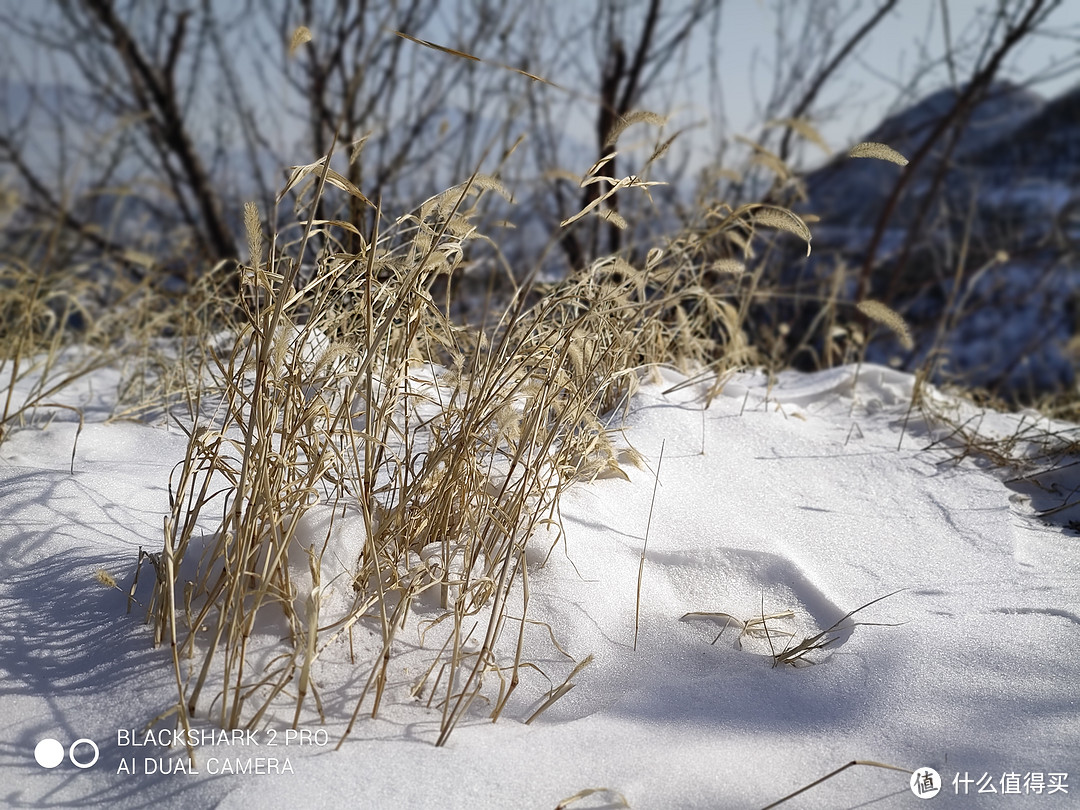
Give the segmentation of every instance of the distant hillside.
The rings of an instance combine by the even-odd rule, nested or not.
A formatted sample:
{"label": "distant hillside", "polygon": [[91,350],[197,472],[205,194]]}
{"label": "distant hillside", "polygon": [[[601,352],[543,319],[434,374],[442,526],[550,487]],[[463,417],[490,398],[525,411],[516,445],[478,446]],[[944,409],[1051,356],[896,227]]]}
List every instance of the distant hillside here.
{"label": "distant hillside", "polygon": [[[898,308],[921,339],[919,351],[904,354],[887,338],[870,347],[868,358],[913,369],[922,363],[942,324],[950,326],[944,345],[948,359],[947,375],[1009,395],[1055,391],[1076,384],[1073,352],[1080,325],[1080,86],[1051,100],[1009,82],[997,82],[977,106],[944,167],[946,141],[936,145],[915,172],[891,215],[876,254],[869,294]],[[800,210],[821,217],[814,229],[813,254],[808,263],[791,255],[781,273],[796,274],[805,285],[831,278],[838,261],[859,268],[887,201],[904,169],[889,162],[839,156],[805,177],[808,199]],[[935,93],[882,122],[859,140],[883,142],[911,157],[954,105],[957,91],[947,89]],[[809,323],[814,315],[812,307],[798,315]],[[909,228],[916,222],[921,226],[912,240]],[[846,295],[856,290],[852,273]],[[944,170],[942,182],[934,189],[934,179]],[[945,313],[945,305],[951,301],[956,311]],[[960,270],[960,289],[952,288]]]}
{"label": "distant hillside", "polygon": [[[875,224],[901,170],[895,165],[874,160],[851,159],[844,155],[839,155],[826,165],[808,175],[806,181],[810,200],[808,209],[819,215],[826,226],[869,227]],[[970,163],[978,166],[1010,163],[1020,157],[1011,150],[1017,135],[1029,123],[1040,117],[1048,106],[1042,96],[1003,80],[991,86],[984,99],[976,108],[951,158],[959,167],[975,155],[981,156]],[[886,120],[859,140],[885,143],[906,156],[911,156],[920,149],[943,115],[947,114],[955,102],[957,94],[952,88],[936,92]],[[945,147],[944,142],[934,149],[920,168],[911,189],[915,197],[919,188],[929,182],[940,163]],[[911,212],[901,209],[893,223],[899,225],[908,222]],[[996,154],[997,162],[990,160]]]}
{"label": "distant hillside", "polygon": [[999,137],[981,148],[966,161],[970,166],[975,167],[1000,180],[1021,175],[1027,180],[1035,179],[1073,184],[1080,179],[1080,86],[1041,106],[1036,113],[1028,116],[1005,136]]}

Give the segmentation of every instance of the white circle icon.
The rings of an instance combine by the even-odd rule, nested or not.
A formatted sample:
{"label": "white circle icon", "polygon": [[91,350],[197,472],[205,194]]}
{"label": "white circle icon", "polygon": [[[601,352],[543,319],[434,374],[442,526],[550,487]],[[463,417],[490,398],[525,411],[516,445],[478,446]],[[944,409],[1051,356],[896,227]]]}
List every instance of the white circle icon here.
{"label": "white circle icon", "polygon": [[921,799],[929,799],[937,795],[942,785],[940,774],[934,769],[922,766],[912,773],[909,782],[910,789],[914,795]]}
{"label": "white circle icon", "polygon": [[[81,738],[72,743],[68,750],[68,757],[75,766],[81,769],[91,768],[99,760],[99,750],[95,742],[87,738]],[[89,746],[92,750],[93,754],[89,761],[82,761],[76,758],[75,753],[77,747],[84,744]]]}
{"label": "white circle icon", "polygon": [[41,767],[49,769],[55,768],[63,761],[65,754],[64,746],[58,741],[49,737],[40,741],[36,746],[34,751],[34,755],[37,762]]}

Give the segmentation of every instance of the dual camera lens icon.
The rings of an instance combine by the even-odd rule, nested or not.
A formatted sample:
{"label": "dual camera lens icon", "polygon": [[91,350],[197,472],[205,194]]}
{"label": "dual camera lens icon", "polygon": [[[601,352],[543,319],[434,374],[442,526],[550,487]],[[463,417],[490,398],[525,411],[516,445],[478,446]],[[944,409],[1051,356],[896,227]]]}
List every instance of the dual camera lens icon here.
{"label": "dual camera lens icon", "polygon": [[99,748],[93,740],[86,738],[77,739],[65,750],[64,745],[55,739],[47,738],[40,741],[35,748],[34,755],[37,762],[43,768],[51,769],[60,765],[64,760],[66,756],[72,764],[81,769],[87,769],[96,764],[99,758]]}

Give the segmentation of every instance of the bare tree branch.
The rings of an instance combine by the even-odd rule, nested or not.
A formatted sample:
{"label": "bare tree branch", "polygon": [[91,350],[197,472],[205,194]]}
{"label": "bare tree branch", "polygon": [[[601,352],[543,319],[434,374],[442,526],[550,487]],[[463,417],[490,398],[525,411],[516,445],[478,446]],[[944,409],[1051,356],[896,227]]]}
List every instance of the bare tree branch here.
{"label": "bare tree branch", "polygon": [[[1008,53],[1029,35],[1050,10],[1058,5],[1061,0],[1031,0],[1022,14],[1017,21],[1008,25],[1002,40],[993,51],[988,50],[995,32],[992,28],[986,39],[986,53],[990,54],[988,60],[978,69],[957,97],[950,110],[940,118],[915,154],[908,157],[908,162],[893,188],[879,216],[865,254],[859,273],[855,301],[862,301],[870,291],[870,281],[881,241],[902,195],[920,167],[934,150],[940,147],[942,137],[951,130],[955,133],[941,162],[946,164],[978,101],[983,97]],[[902,253],[893,272],[893,281],[889,285],[895,289],[895,279],[902,273],[907,262],[916,231],[910,230]],[[945,174],[939,173],[934,182],[928,198],[936,193]],[[1000,13],[1006,13],[1003,5]]]}
{"label": "bare tree branch", "polygon": [[[175,157],[181,167],[180,172],[172,177],[177,196],[182,197],[182,188],[175,185],[181,177],[191,191],[200,214],[201,236],[205,236],[212,258],[216,260],[236,258],[236,243],[225,225],[223,206],[188,133],[186,123],[179,109],[174,86],[169,74],[151,64],[136,42],[131,32],[116,14],[111,0],[81,0],[87,10],[101,23],[111,38],[111,45],[121,57],[127,70],[129,83],[146,118],[144,123],[153,130],[153,139],[160,147],[167,166],[169,157]],[[178,21],[173,40],[181,40],[184,23]]]}

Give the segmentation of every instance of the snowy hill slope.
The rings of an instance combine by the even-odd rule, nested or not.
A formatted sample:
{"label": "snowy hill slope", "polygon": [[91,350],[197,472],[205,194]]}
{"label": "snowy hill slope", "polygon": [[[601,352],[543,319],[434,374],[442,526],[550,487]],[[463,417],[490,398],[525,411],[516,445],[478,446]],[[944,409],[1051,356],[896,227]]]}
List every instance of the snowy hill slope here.
{"label": "snowy hill slope", "polygon": [[[166,649],[153,650],[138,607],[126,616],[126,595],[94,580],[102,567],[127,591],[139,548],[159,549],[171,472],[184,451],[185,436],[174,428],[106,421],[108,379],[90,377],[84,391],[68,391],[70,404],[87,406],[87,424],[79,436],[69,413],[13,434],[0,447],[0,720],[0,763],[6,776],[0,799],[8,807],[323,806],[553,807],[583,790],[604,788],[573,803],[573,807],[761,808],[855,758],[939,771],[945,784],[934,806],[976,806],[978,790],[1017,791],[1036,806],[1069,807],[1078,789],[1080,548],[1063,526],[1076,515],[1055,511],[1080,484],[1072,468],[1008,488],[1002,472],[933,440],[942,430],[909,413],[912,378],[878,367],[847,368],[811,375],[736,375],[706,410],[702,388],[667,372],[633,399],[622,439],[644,455],[648,469],[572,488],[560,506],[565,533],[532,540],[527,658],[536,664],[495,725],[480,704],[443,749],[434,747],[440,711],[408,696],[420,673],[407,664],[394,671],[379,719],[365,719],[335,752],[359,687],[344,645],[318,671],[326,723],[309,713],[286,746],[291,717],[274,716],[241,740],[219,738],[203,717],[195,764],[142,731],[177,695]],[[910,807],[909,774],[861,766],[803,793],[790,807]],[[932,401],[984,436],[1072,434],[1033,415],[984,414],[936,397]],[[773,655],[823,631],[836,640],[804,667],[774,666]],[[36,764],[34,747],[50,738],[65,747],[55,769]],[[524,722],[569,675],[574,687],[529,725]],[[402,637],[421,647],[420,625],[438,614],[434,607],[414,618]],[[635,644],[636,593],[642,552],[639,633]]]}

